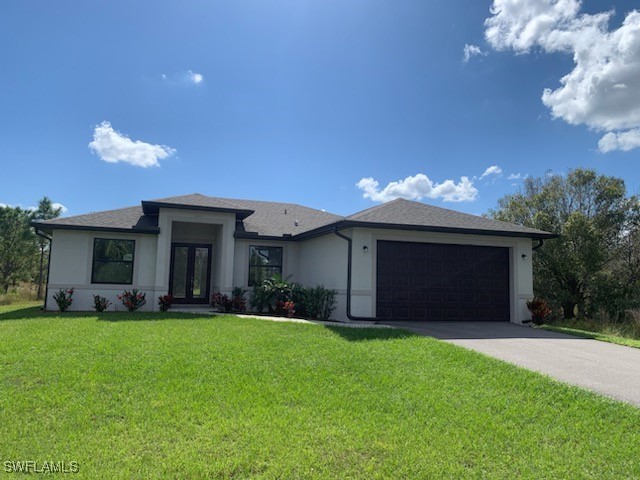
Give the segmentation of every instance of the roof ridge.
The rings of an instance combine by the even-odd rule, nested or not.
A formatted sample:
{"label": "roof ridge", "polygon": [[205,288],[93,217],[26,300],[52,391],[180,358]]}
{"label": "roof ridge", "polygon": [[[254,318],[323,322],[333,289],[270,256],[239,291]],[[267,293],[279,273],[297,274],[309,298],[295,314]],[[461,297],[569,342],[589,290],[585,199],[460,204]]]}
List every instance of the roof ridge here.
{"label": "roof ridge", "polygon": [[158,199],[149,200],[148,202],[155,203],[167,203],[168,199],[174,202],[179,201],[179,199],[193,197],[195,196],[224,203],[226,203],[230,206],[239,209],[243,208],[241,206],[233,203],[227,199],[220,197],[215,197],[208,195],[206,195],[196,192],[195,193],[166,197]]}
{"label": "roof ridge", "polygon": [[[405,201],[410,202],[410,201],[403,198],[397,198],[386,202],[384,202],[354,213],[345,217],[346,219],[350,219],[355,216],[376,210],[391,204],[396,203],[401,200]],[[415,203],[423,203],[421,202],[412,202]],[[425,205],[427,204],[422,204]]]}

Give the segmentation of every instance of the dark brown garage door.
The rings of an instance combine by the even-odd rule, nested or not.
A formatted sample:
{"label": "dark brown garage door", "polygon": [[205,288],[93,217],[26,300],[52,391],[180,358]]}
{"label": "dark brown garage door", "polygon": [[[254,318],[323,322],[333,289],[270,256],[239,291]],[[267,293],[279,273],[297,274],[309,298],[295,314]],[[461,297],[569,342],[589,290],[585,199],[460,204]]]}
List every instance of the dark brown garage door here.
{"label": "dark brown garage door", "polygon": [[404,242],[377,241],[377,317],[386,320],[451,321],[509,321],[509,257],[507,248],[478,246]]}

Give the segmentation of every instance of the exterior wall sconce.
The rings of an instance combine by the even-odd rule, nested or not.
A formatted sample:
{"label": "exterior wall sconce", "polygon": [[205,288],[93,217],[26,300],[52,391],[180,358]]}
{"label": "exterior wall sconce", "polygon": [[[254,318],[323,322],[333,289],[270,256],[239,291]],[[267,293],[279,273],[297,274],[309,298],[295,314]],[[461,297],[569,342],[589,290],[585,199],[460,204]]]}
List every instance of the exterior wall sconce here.
{"label": "exterior wall sconce", "polygon": [[363,252],[366,252],[364,253],[368,252],[368,246],[365,245],[361,248],[363,248]]}
{"label": "exterior wall sconce", "polygon": [[522,256],[522,259],[526,259],[527,258],[527,254],[522,253],[524,254],[520,255]]}

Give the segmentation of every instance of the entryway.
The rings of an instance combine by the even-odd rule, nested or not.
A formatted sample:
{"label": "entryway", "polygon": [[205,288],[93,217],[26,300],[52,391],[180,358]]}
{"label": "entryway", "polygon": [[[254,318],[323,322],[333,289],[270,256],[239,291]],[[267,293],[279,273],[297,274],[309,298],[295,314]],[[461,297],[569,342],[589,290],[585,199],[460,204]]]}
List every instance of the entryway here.
{"label": "entryway", "polygon": [[180,304],[208,304],[210,289],[212,244],[182,243],[172,243],[170,276],[169,283],[169,292],[174,298],[174,302]]}

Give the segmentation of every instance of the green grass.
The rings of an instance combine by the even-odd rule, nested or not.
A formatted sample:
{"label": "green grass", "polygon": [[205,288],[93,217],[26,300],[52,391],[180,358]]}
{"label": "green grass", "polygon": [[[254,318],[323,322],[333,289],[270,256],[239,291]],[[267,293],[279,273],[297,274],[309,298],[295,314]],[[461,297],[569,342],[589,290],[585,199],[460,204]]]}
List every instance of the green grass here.
{"label": "green grass", "polygon": [[593,319],[572,319],[556,320],[552,324],[543,326],[543,328],[554,331],[562,332],[622,345],[640,348],[640,314],[637,312],[629,312],[630,317],[625,322],[618,322],[612,321],[605,316],[600,316]]}
{"label": "green grass", "polygon": [[200,318],[186,314],[42,314],[36,307],[0,312],[0,476],[5,460],[77,461],[81,472],[73,478],[109,479],[154,478],[393,478],[572,478],[640,478],[640,410],[452,345],[399,330],[352,329],[224,317]]}
{"label": "green grass", "polygon": [[542,328],[553,331],[571,334],[586,338],[590,338],[611,343],[638,348],[640,348],[640,339],[624,336],[623,334],[615,333],[606,333],[598,331],[593,327],[575,328],[575,327],[556,325],[544,325]]}

